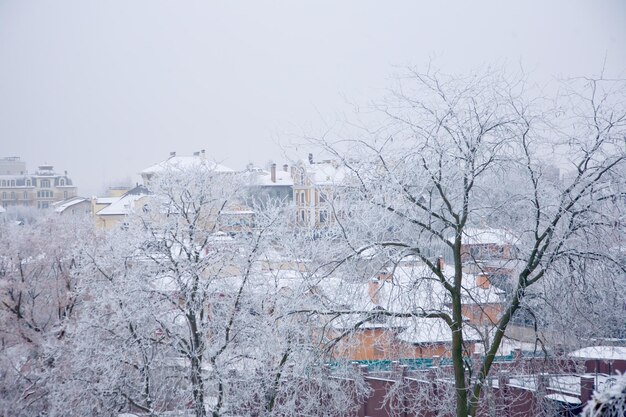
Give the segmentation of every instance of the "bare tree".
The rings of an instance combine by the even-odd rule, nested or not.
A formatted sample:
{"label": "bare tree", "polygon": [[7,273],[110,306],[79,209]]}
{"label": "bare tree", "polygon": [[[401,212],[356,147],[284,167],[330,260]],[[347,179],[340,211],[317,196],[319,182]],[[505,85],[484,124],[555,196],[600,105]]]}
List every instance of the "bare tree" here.
{"label": "bare tree", "polygon": [[77,414],[108,414],[125,411],[156,415],[170,411],[191,412],[197,416],[223,416],[236,415],[277,416],[292,415],[297,409],[312,415],[346,415],[357,406],[353,400],[364,387],[345,383],[329,375],[323,364],[326,359],[315,336],[317,323],[302,316],[286,314],[301,302],[307,287],[297,265],[286,269],[278,265],[282,246],[290,245],[290,217],[283,207],[264,202],[261,207],[243,207],[244,179],[233,173],[219,173],[199,167],[172,167],[151,181],[152,195],[143,199],[138,209],[119,229],[103,234],[89,252],[91,270],[88,274],[88,299],[71,334],[66,361],[66,374],[57,380],[64,388],[56,390],[58,407],[71,402]]}
{"label": "bare tree", "polygon": [[[341,163],[346,172],[341,199],[333,203],[335,215],[334,232],[343,242],[334,261],[324,264],[335,272],[340,265],[378,262],[371,273],[383,266],[393,270],[404,258],[418,258],[429,272],[412,278],[406,291],[416,291],[420,281],[430,282],[446,294],[446,301],[438,310],[430,310],[419,304],[397,304],[398,309],[376,313],[392,317],[425,318],[444,321],[450,334],[450,353],[453,369],[456,416],[476,415],[490,380],[490,371],[512,319],[523,310],[530,311],[547,286],[559,287],[559,297],[566,299],[573,281],[591,286],[604,274],[610,274],[623,288],[624,186],[626,119],[622,81],[599,79],[577,79],[566,82],[554,101],[544,98],[521,81],[490,71],[459,77],[446,76],[435,71],[424,73],[413,71],[400,80],[390,99],[375,108],[384,115],[375,128],[361,128],[359,140],[352,131],[347,138],[330,139],[330,134],[312,140]],[[504,271],[507,296],[499,315],[484,314],[490,323],[483,327],[467,321],[466,299],[476,297],[464,278],[465,272],[495,276]],[[502,231],[511,250],[494,271],[467,249],[470,241],[485,230],[485,223]],[[482,330],[483,358],[477,361],[469,360],[466,327]],[[444,269],[433,248],[452,263]],[[323,314],[343,313],[329,308]]]}
{"label": "bare tree", "polygon": [[81,271],[85,258],[80,242],[90,240],[91,223],[85,218],[68,219],[53,215],[39,217],[36,221],[25,224],[10,222],[0,223],[0,238],[1,244],[0,269],[0,384],[2,391],[0,403],[0,415],[31,415],[43,412],[48,408],[50,387],[50,382],[67,335],[67,331],[81,303]]}

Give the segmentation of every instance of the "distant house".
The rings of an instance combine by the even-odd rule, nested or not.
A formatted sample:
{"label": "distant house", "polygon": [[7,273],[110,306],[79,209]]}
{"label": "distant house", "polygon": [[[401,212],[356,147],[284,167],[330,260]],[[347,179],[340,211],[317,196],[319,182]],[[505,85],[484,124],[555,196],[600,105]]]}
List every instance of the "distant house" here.
{"label": "distant house", "polygon": [[[434,279],[432,272],[424,264],[411,262],[395,267],[393,274],[383,272],[368,282],[350,279],[326,278],[311,289],[310,298],[320,300],[327,308],[354,313],[342,314],[321,323],[328,341],[343,336],[333,347],[334,357],[354,360],[380,360],[449,357],[452,338],[451,330],[441,319],[421,317],[423,312],[450,312],[449,299],[443,286]],[[495,320],[501,311],[500,291],[495,288],[478,285],[476,277],[470,274],[463,274],[463,312],[468,324],[463,328],[467,352],[473,353],[482,338],[477,329],[483,329]],[[402,316],[393,316],[399,312]],[[491,315],[488,320],[485,315]]]}
{"label": "distant house", "polygon": [[123,225],[127,216],[143,208],[147,201],[147,197],[152,194],[146,187],[138,185],[125,193],[120,197],[95,198],[93,201],[93,208],[97,226],[101,228],[108,229],[117,226]]}
{"label": "distant house", "polygon": [[29,173],[26,169],[26,163],[18,157],[5,157],[0,159],[0,206],[5,208],[18,206],[45,209],[50,207],[55,202],[65,200],[76,196],[77,188],[73,183],[72,179],[68,176],[66,171],[62,174],[55,172],[52,165],[42,165],[33,173]]}
{"label": "distant house", "polygon": [[313,154],[309,154],[308,161],[301,161],[293,166],[291,172],[293,180],[293,192],[296,211],[295,216],[296,224],[302,227],[316,228],[323,227],[333,221],[333,213],[332,202],[339,190],[344,184],[347,172],[345,167],[336,161],[332,160],[314,161]]}
{"label": "distant house", "polygon": [[461,254],[463,262],[473,261],[482,262],[496,260],[507,260],[512,259],[515,255],[515,246],[516,238],[512,233],[503,229],[486,228],[466,228],[463,233],[461,244]]}
{"label": "distant house", "polygon": [[293,179],[287,164],[284,164],[281,170],[277,169],[277,164],[273,163],[269,166],[269,171],[254,166],[250,164],[243,174],[247,177],[248,191],[247,199],[250,206],[258,204],[264,205],[268,203],[289,204],[293,201]]}
{"label": "distant house", "polygon": [[585,371],[589,373],[598,373],[611,374],[617,371],[621,373],[626,373],[626,346],[589,346],[569,353],[568,356],[574,360],[585,362]]}
{"label": "distant house", "polygon": [[92,210],[92,204],[91,200],[83,197],[73,197],[66,200],[61,201],[53,203],[52,207],[55,212],[61,215],[69,215],[90,214]]}
{"label": "distant house", "polygon": [[171,152],[168,158],[141,171],[140,174],[146,187],[150,188],[152,182],[161,174],[170,170],[178,170],[183,171],[195,168],[204,168],[209,172],[221,174],[234,174],[234,170],[211,160],[206,157],[205,149],[195,153],[191,156],[177,156],[175,152]]}

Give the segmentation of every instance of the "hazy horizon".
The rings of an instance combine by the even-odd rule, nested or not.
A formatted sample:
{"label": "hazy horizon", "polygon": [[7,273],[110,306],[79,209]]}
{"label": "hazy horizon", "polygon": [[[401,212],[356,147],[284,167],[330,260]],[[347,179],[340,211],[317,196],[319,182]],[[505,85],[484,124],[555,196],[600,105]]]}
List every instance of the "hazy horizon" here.
{"label": "hazy horizon", "polygon": [[[547,83],[554,78],[598,74],[603,67],[610,77],[626,77],[626,3],[616,0],[601,2],[582,1],[528,2],[507,5],[496,1],[430,3],[355,1],[212,3],[207,2],[123,1],[96,2],[86,1],[29,2],[0,0],[0,156],[20,156],[31,172],[46,162],[61,172],[67,170],[83,196],[93,195],[122,180],[137,181],[137,172],[168,157],[171,150],[185,156],[205,148],[208,157],[238,170],[250,162],[263,167],[270,158],[281,164],[287,159],[280,144],[287,145],[292,137],[302,133],[315,134],[350,110],[349,102],[364,103],[383,96],[390,77],[408,65],[424,66],[430,61],[447,73],[460,73],[479,66],[496,65],[511,68],[522,66],[536,81]],[[291,151],[290,155],[306,159],[306,153]]]}

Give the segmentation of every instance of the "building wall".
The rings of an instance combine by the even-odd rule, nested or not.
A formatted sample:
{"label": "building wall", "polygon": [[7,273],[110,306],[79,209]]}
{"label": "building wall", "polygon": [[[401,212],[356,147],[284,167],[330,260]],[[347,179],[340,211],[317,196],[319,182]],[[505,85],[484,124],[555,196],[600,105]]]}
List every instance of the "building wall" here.
{"label": "building wall", "polygon": [[0,159],[0,175],[24,175],[26,172],[26,166],[25,162],[18,157],[4,157]]}
{"label": "building wall", "polygon": [[60,212],[61,215],[74,215],[87,214],[91,214],[91,201],[87,200],[78,203],[73,205]]}
{"label": "building wall", "polygon": [[[446,342],[415,345],[397,339],[396,334],[397,330],[388,328],[370,328],[368,329],[357,329],[353,334],[342,339],[335,347],[333,351],[334,357],[338,359],[345,359],[362,361],[381,360],[414,359],[428,359],[437,357],[442,358],[450,358],[450,344]],[[468,343],[468,350],[474,352],[474,343]],[[339,336],[340,332],[336,331],[329,336],[334,337]]]}
{"label": "building wall", "polygon": [[490,324],[497,323],[503,311],[503,307],[501,304],[493,303],[483,304],[479,305],[475,304],[464,304],[461,309],[463,316],[469,319],[470,323],[474,325]]}
{"label": "building wall", "polygon": [[25,163],[21,161],[9,160],[3,157],[0,161],[0,204],[4,207],[12,207],[21,206],[25,207],[46,208],[50,207],[53,202],[65,200],[76,196],[77,190],[72,181],[66,174],[58,174],[54,172],[52,166],[40,166],[38,171],[33,174],[26,174]]}
{"label": "building wall", "polygon": [[331,204],[335,191],[335,187],[325,184],[316,184],[309,175],[304,164],[302,164],[292,167],[293,191],[293,199],[296,209],[295,216],[296,224],[314,228],[323,227],[333,221],[332,210]]}

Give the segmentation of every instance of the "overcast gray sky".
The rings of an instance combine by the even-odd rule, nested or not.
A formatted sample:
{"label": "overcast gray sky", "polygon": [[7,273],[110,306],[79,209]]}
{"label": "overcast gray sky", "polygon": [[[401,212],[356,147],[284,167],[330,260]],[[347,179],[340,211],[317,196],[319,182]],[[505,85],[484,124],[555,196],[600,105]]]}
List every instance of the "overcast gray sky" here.
{"label": "overcast gray sky", "polygon": [[269,159],[284,160],[276,139],[286,140],[293,131],[317,130],[322,121],[344,111],[347,99],[362,102],[380,97],[396,67],[425,64],[431,59],[445,72],[461,72],[484,64],[522,65],[537,78],[597,74],[605,61],[609,74],[626,76],[626,2],[622,0],[570,1],[337,1],[161,1],[157,0],[47,1],[0,0],[0,156],[21,156],[33,171],[41,163],[52,163],[58,171],[68,170],[85,197],[101,191],[107,183],[130,177],[176,150],[180,156],[205,148],[209,156],[237,170],[250,161],[263,166]]}

